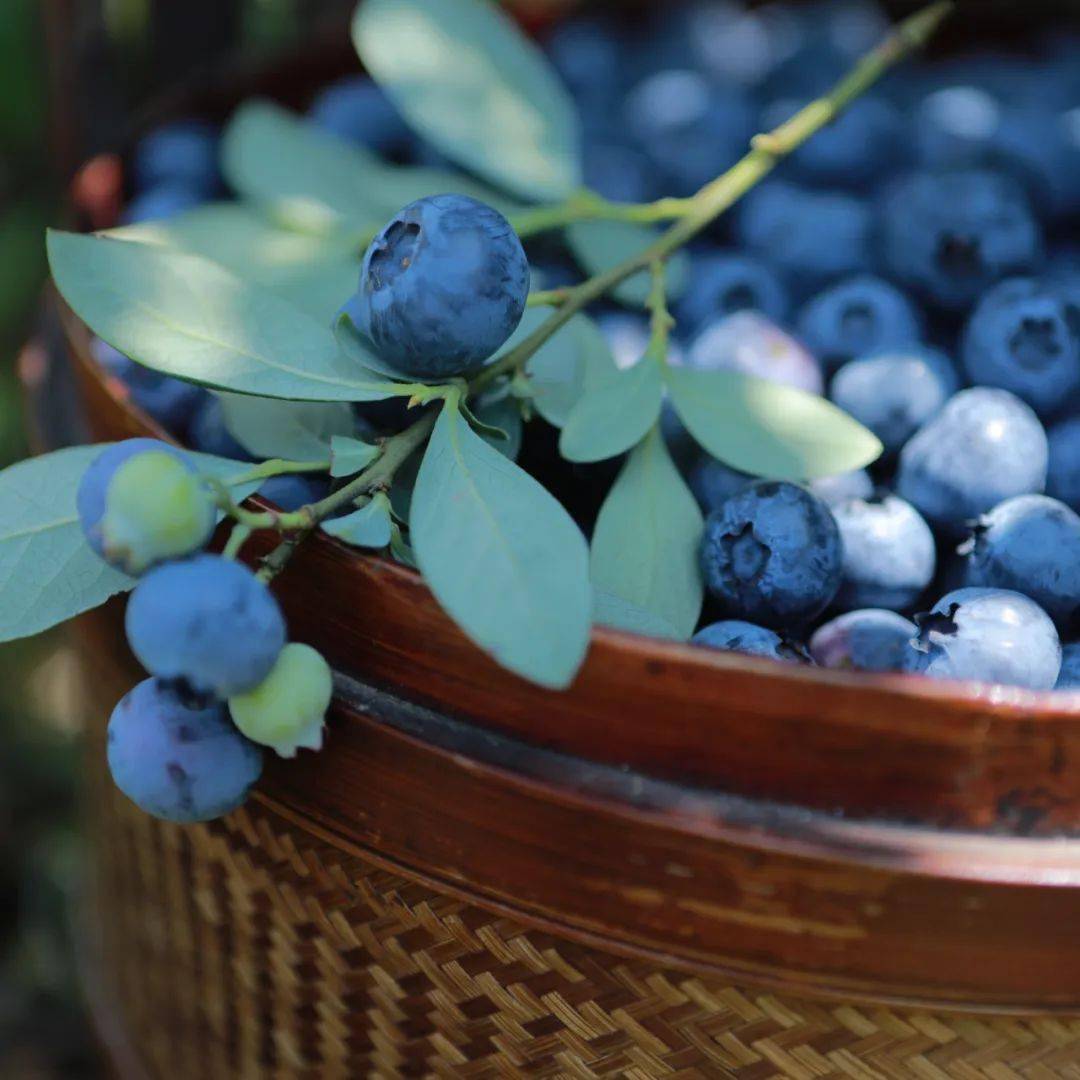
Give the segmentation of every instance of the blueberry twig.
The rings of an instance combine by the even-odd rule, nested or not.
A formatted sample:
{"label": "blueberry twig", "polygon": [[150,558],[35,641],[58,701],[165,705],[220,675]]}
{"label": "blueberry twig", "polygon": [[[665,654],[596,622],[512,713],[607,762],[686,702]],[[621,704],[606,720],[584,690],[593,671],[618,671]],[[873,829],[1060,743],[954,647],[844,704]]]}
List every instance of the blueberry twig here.
{"label": "blueberry twig", "polygon": [[682,217],[692,209],[694,199],[667,197],[646,203],[623,203],[611,201],[588,189],[580,189],[562,203],[525,210],[510,217],[510,222],[519,237],[525,238],[581,221],[610,220],[645,224],[669,221]]}
{"label": "blueberry twig", "polygon": [[646,352],[646,356],[661,364],[666,364],[670,333],[676,324],[667,305],[667,299],[664,261],[657,259],[650,265],[651,283],[650,291],[645,306],[650,312],[650,337]]}
{"label": "blueberry twig", "polygon": [[552,315],[522,342],[480,373],[472,384],[473,391],[482,389],[501,377],[522,369],[529,359],[581,309],[600,298],[631,275],[676,252],[770,173],[782,159],[794,151],[882,77],[891,67],[927,42],[955,5],[953,0],[939,0],[898,24],[880,44],[861,59],[852,70],[821,98],[813,101],[773,131],[753,137],[750,152],[725,173],[708,184],[688,200],[675,221],[656,241],[621,263],[568,289],[568,294]]}

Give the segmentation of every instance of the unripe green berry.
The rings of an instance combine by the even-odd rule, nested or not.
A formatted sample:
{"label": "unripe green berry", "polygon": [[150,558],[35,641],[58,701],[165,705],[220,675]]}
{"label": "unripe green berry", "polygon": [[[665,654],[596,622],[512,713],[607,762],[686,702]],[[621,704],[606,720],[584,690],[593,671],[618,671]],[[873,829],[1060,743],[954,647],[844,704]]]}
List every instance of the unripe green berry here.
{"label": "unripe green berry", "polygon": [[267,678],[252,691],[228,699],[229,710],[238,729],[250,740],[271,748],[282,757],[294,757],[299,747],[320,750],[325,716],[332,697],[332,671],[320,653],[306,644],[290,643],[285,646]]}
{"label": "unripe green berry", "polygon": [[174,456],[164,452],[148,451],[134,455],[118,467],[106,489],[105,510],[100,526],[103,550],[107,559],[128,573],[139,574],[156,563],[185,556],[205,546],[216,524],[216,510],[211,494],[202,478]]}

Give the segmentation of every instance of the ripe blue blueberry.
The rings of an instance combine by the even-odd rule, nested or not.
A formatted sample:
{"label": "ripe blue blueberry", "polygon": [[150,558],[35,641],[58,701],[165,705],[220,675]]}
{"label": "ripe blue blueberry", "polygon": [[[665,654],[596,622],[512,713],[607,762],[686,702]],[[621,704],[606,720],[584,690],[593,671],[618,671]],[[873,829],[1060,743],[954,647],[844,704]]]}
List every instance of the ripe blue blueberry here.
{"label": "ripe blue blueberry", "polygon": [[864,469],[817,478],[809,482],[807,487],[829,507],[848,499],[870,499],[874,494],[874,484],[868,472]]}
{"label": "ripe blue blueberry", "polygon": [[926,522],[910,504],[892,494],[878,500],[849,500],[832,505],[831,509],[839,529],[843,545],[843,579],[834,603],[841,610],[878,607],[902,610],[913,606],[933,579],[936,565],[936,550],[933,536]]}
{"label": "ripe blue blueberry", "polygon": [[718,509],[727,499],[753,482],[755,478],[731,467],[703,452],[692,465],[687,478],[688,484],[704,513],[709,514]]}
{"label": "ripe blue blueberry", "polygon": [[691,639],[693,644],[721,651],[729,651],[793,663],[808,663],[810,659],[802,645],[787,640],[773,630],[740,620],[725,620],[706,626]]}
{"label": "ripe blue blueberry", "polygon": [[364,257],[356,308],[360,326],[383,359],[405,375],[432,378],[455,376],[489,358],[512,334],[521,319],[529,289],[529,268],[522,245],[504,217],[492,208],[467,196],[448,194],[420,199],[403,208],[372,242]]}
{"label": "ripe blue blueberry", "polygon": [[1063,646],[1061,667],[1055,689],[1066,690],[1080,690],[1080,642],[1075,642]]}
{"label": "ripe blue blueberry", "polygon": [[414,135],[384,91],[367,76],[351,76],[336,81],[321,91],[311,103],[308,116],[315,125],[343,140],[361,145],[393,159],[401,160],[409,155],[416,140]]}
{"label": "ripe blue blueberry", "polygon": [[805,295],[841,277],[866,271],[870,261],[871,211],[864,201],[852,195],[815,191],[775,179],[755,189],[738,205],[735,230],[741,243],[753,254],[772,263]]}
{"label": "ripe blue blueberry", "polygon": [[549,59],[577,102],[586,120],[609,112],[619,90],[623,60],[623,45],[617,22],[598,14],[564,19],[553,28],[543,43]]}
{"label": "ripe blue blueberry", "polygon": [[205,398],[205,390],[191,383],[165,375],[131,360],[113,347],[100,339],[95,339],[91,347],[94,357],[102,367],[125,387],[133,403],[172,433],[183,432],[195,410]]}
{"label": "ripe blue blueberry", "polygon": [[836,522],[825,504],[805,488],[787,482],[757,481],[733,495],[707,519],[701,550],[701,566],[709,592],[731,615],[771,627],[796,629],[814,619],[834,597],[842,579],[842,544]]}
{"label": "ripe blue blueberry", "polygon": [[147,679],[135,686],[115,707],[107,729],[107,758],[111,775],[118,788],[144,812],[170,822],[190,823],[214,820],[241,806],[262,772],[262,751],[238,732],[221,704],[192,708],[184,704],[174,690],[156,679]]}
{"label": "ripe blue blueberry", "polygon": [[928,350],[906,349],[850,361],[842,366],[834,377],[830,389],[830,398],[842,409],[866,426],[881,440],[886,455],[895,455],[917,429],[938,413],[956,389],[957,379],[947,358],[940,356],[936,362],[929,358]]}
{"label": "ripe blue blueberry", "polygon": [[583,173],[586,186],[607,199],[618,202],[645,202],[657,197],[660,191],[652,162],[640,149],[618,138],[607,136],[602,138],[588,138],[583,149]]}
{"label": "ripe blue blueberry", "polygon": [[126,205],[121,215],[121,224],[130,225],[153,221],[167,221],[203,203],[204,199],[199,193],[178,184],[163,184],[140,193]]}
{"label": "ripe blue blueberry", "polygon": [[944,595],[929,613],[917,614],[918,635],[912,647],[908,670],[939,679],[959,679],[1018,686],[1035,690],[1046,690],[1054,687],[1061,667],[1061,646],[1052,620],[1034,601],[1016,592],[984,588],[963,588]]}
{"label": "ripe blue blueberry", "polygon": [[1071,628],[1080,614],[1080,515],[1061,502],[1043,495],[1023,495],[1002,502],[979,520],[961,552],[967,556],[967,584],[1022,592],[1037,602],[1063,630]]}
{"label": "ripe blue blueberry", "polygon": [[322,499],[329,493],[329,486],[325,479],[298,474],[287,474],[270,478],[259,488],[259,495],[286,512],[292,512]]}
{"label": "ripe blue blueberry", "polygon": [[1043,416],[1059,411],[1063,402],[1080,387],[1080,304],[1055,289],[1030,278],[1015,278],[1001,282],[984,296],[970,318],[963,337],[962,356],[967,374],[973,383],[1004,388],[1026,401]]}
{"label": "ripe blue blueberry", "polygon": [[252,459],[252,455],[240,444],[226,427],[221,399],[212,394],[207,394],[196,408],[188,428],[188,443],[193,450],[241,461]]}
{"label": "ripe blue blueberry", "polygon": [[1046,435],[1038,419],[1030,407],[1005,390],[977,387],[959,392],[905,444],[900,454],[896,493],[916,507],[931,524],[952,535],[961,535],[966,524],[1013,495],[1043,492],[1046,481],[1048,451]]}
{"label": "ripe blue blueberry", "polygon": [[1046,492],[1051,496],[1065,503],[1080,513],[1080,415],[1064,420],[1048,431],[1049,459]]}
{"label": "ripe blue blueberry", "polygon": [[181,681],[195,693],[225,698],[250,691],[267,677],[285,643],[285,626],[281,611],[267,587],[248,569],[239,563],[213,555],[201,555],[185,561],[165,564],[142,578],[127,606],[126,627],[129,644],[140,661],[153,675],[168,681]]}
{"label": "ripe blue blueberry", "polygon": [[160,127],[143,136],[134,149],[132,160],[132,172],[135,189],[140,193],[164,186],[182,187],[204,200],[217,193],[221,185],[218,131],[213,125],[199,120],[181,120]]}
{"label": "ripe blue blueberry", "polygon": [[691,282],[676,306],[677,325],[681,334],[696,333],[707,321],[746,310],[753,310],[775,322],[782,322],[788,313],[789,301],[786,288],[774,270],[762,260],[739,252],[728,251],[706,254],[695,258]]}
{"label": "ripe blue blueberry", "polygon": [[1030,271],[1041,258],[1042,237],[1023,190],[1010,177],[986,171],[970,170],[944,173],[916,172],[892,184],[881,202],[880,229],[883,258],[890,275],[937,306],[949,310],[965,310],[995,282],[1006,276]]}
{"label": "ripe blue blueberry", "polygon": [[828,371],[832,371],[849,360],[916,343],[921,335],[920,319],[910,301],[899,289],[882,279],[869,275],[860,275],[835,284],[809,301],[797,315],[797,332]]}
{"label": "ripe blue blueberry", "polygon": [[833,669],[872,671],[903,671],[907,667],[911,650],[910,643],[917,631],[914,623],[893,611],[877,609],[862,609],[845,613],[822,625],[811,637],[809,647],[812,657],[820,666]]}
{"label": "ripe blue blueberry", "polygon": [[741,311],[708,321],[694,340],[686,357],[687,366],[704,371],[735,371],[816,394],[823,393],[824,383],[820,367],[814,357],[797,341],[763,316],[754,311]]}

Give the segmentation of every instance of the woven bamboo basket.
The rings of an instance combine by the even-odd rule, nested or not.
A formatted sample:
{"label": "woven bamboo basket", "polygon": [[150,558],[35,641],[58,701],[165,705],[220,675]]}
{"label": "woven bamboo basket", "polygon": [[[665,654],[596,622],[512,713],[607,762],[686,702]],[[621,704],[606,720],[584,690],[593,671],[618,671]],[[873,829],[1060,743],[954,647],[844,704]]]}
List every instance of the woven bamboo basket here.
{"label": "woven bamboo basket", "polygon": [[[91,867],[78,915],[88,992],[118,1076],[175,1078],[516,1077],[922,1078],[1080,1080],[1080,698],[780,667],[599,629],[580,678],[565,695],[539,690],[496,668],[456,631],[412,572],[314,536],[275,585],[295,638],[316,644],[336,667],[336,692],[327,751],[271,765],[246,808],[214,825],[178,828],[146,818],[113,789],[104,770],[104,724],[114,703],[142,674],[124,646],[121,601],[75,622],[87,738],[85,819]],[[29,413],[41,447],[158,432],[92,364],[87,329],[53,296],[57,347],[24,367]],[[255,89],[296,104],[340,61],[311,55],[177,99],[167,109],[221,113]],[[120,192],[96,192],[97,206],[117,205]]]}

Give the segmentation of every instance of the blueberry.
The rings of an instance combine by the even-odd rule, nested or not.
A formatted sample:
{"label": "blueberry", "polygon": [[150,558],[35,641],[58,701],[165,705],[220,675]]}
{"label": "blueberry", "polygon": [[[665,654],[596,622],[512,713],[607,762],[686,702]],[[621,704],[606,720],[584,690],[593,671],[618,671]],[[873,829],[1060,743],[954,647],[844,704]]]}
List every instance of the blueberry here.
{"label": "blueberry", "polygon": [[1080,512],[1080,415],[1060,422],[1048,432],[1049,462],[1046,490],[1048,494]]}
{"label": "blueberry", "polygon": [[936,362],[928,357],[925,350],[909,349],[851,361],[842,366],[833,378],[829,397],[840,407],[872,431],[882,442],[886,455],[895,455],[917,429],[938,413],[956,389],[956,377],[947,358],[939,356]]}
{"label": "blueberry", "polygon": [[880,230],[883,259],[890,275],[934,304],[946,310],[964,310],[997,281],[1009,275],[1030,271],[1041,259],[1041,235],[1030,206],[1019,184],[1006,176],[978,169],[949,172],[918,172],[896,181],[887,191],[880,206]]}
{"label": "blueberry", "polygon": [[842,571],[842,545],[837,525],[825,504],[806,489],[788,482],[758,481],[736,493],[707,518],[701,551],[701,564],[708,590],[731,615],[778,628],[797,628],[811,621],[827,606],[840,586]]}
{"label": "blueberry", "polygon": [[99,338],[92,343],[92,353],[101,366],[124,385],[133,403],[171,432],[177,433],[183,431],[195,410],[205,397],[205,391],[193,384],[158,372],[133,361]]}
{"label": "blueberry", "polygon": [[742,244],[753,254],[769,261],[780,269],[804,295],[838,278],[864,271],[868,267],[871,212],[865,201],[851,195],[807,189],[775,179],[755,189],[740,203],[736,219],[736,232]]}
{"label": "blueberry", "polygon": [[772,630],[742,620],[725,620],[706,626],[691,639],[693,644],[721,651],[729,651],[793,663],[809,663],[809,658],[802,646],[787,640]]}
{"label": "blueberry", "polygon": [[1044,416],[1060,409],[1063,402],[1080,388],[1080,306],[1064,292],[1029,278],[1014,278],[999,283],[982,298],[967,324],[962,343],[962,358],[969,378],[976,384],[1001,387],[1016,394]]}
{"label": "blueberry", "polygon": [[586,117],[609,111],[615,101],[621,81],[622,45],[621,35],[614,21],[598,14],[565,19],[556,25],[544,41],[544,47],[551,62],[577,102]]}
{"label": "blueberry", "polygon": [[204,200],[200,194],[179,184],[162,184],[137,195],[124,209],[121,215],[121,224],[130,225],[151,221],[165,221],[175,217],[202,204]]}
{"label": "blueberry", "polygon": [[1035,690],[1052,689],[1057,681],[1061,664],[1061,646],[1052,620],[1034,601],[1016,592],[984,588],[963,588],[944,595],[931,612],[915,616],[919,631],[910,656],[908,669],[937,679],[959,679],[1018,686]]}
{"label": "blueberry", "polygon": [[831,371],[850,360],[897,347],[912,345],[921,338],[920,319],[908,298],[893,285],[877,277],[861,275],[837,283],[808,301],[797,315],[797,332],[826,368]]}
{"label": "blueberry", "polygon": [[820,499],[830,507],[847,499],[870,499],[874,494],[874,484],[868,472],[864,469],[817,478],[809,482],[807,486]]}
{"label": "blueberry", "polygon": [[223,408],[220,398],[212,394],[207,394],[197,407],[188,428],[188,443],[194,450],[240,461],[251,460],[252,456],[235,438],[228,430],[225,424]]}
{"label": "blueberry", "polygon": [[111,775],[118,788],[144,812],[171,822],[190,823],[214,820],[242,805],[262,771],[262,752],[235,729],[222,705],[189,708],[171,688],[152,678],[136,685],[117,705],[107,725],[107,757]]}
{"label": "blueberry", "polygon": [[435,195],[413,202],[400,211],[372,242],[364,256],[357,307],[360,329],[368,336],[383,359],[404,374],[429,378],[451,377],[487,359],[510,337],[521,319],[529,289],[529,268],[522,246],[506,219],[493,208],[464,195]]}
{"label": "blueberry", "polygon": [[902,671],[906,669],[910,652],[910,641],[916,634],[916,627],[914,623],[893,611],[874,609],[861,609],[842,614],[819,628],[810,639],[809,648],[813,659],[821,666],[832,669],[871,671]]}
{"label": "blueberry", "polygon": [[741,311],[731,315],[718,317],[706,323],[690,347],[686,360],[687,366],[704,371],[735,371],[816,394],[822,393],[824,388],[823,376],[816,360],[800,343],[763,316],[753,311]]}
{"label": "blueberry", "polygon": [[293,512],[306,505],[319,501],[329,493],[329,486],[325,479],[298,474],[285,474],[267,479],[259,489],[259,495],[285,512]]}
{"label": "blueberry", "polygon": [[707,454],[701,454],[691,467],[688,477],[688,484],[703,511],[708,514],[720,508],[727,499],[753,482],[755,478],[731,467]]}
{"label": "blueberry", "polygon": [[789,301],[786,288],[775,271],[762,260],[739,252],[726,251],[695,257],[691,282],[676,307],[677,325],[681,333],[695,333],[710,319],[752,309],[774,322],[782,322],[788,313]]}
{"label": "blueberry", "polygon": [[1080,689],[1080,642],[1074,642],[1064,646],[1062,650],[1062,663],[1055,689],[1066,689],[1073,690]]}
{"label": "blueberry", "polygon": [[134,575],[165,559],[186,555],[206,545],[217,521],[213,501],[193,462],[181,451],[157,440],[139,437],[108,446],[95,458],[81,478],[75,502],[82,532],[91,546],[106,562]]}
{"label": "blueberry", "polygon": [[317,126],[343,140],[364,146],[382,155],[400,160],[409,156],[415,141],[414,135],[384,91],[371,79],[365,76],[352,76],[336,81],[321,91],[312,102],[308,114],[311,121]]}
{"label": "blueberry", "polygon": [[150,673],[166,680],[180,680],[194,692],[225,698],[252,690],[268,676],[285,642],[285,625],[280,609],[266,586],[244,565],[215,555],[200,555],[186,561],[166,564],[152,571],[140,581],[129,602],[126,615],[127,637],[133,651]]}
{"label": "blueberry", "polygon": [[204,199],[216,194],[220,188],[218,132],[212,124],[197,120],[182,120],[159,127],[142,137],[134,149],[132,160],[132,170],[135,189],[140,193],[164,186],[179,186]]}
{"label": "blueberry", "polygon": [[1022,495],[1002,502],[980,518],[962,552],[967,555],[967,584],[1017,591],[1031,597],[1065,630],[1073,626],[1080,611],[1080,516],[1062,502],[1042,495]]}
{"label": "blueberry", "polygon": [[906,443],[900,454],[896,488],[899,495],[914,505],[931,524],[954,536],[962,533],[964,525],[1014,495],[1043,492],[1046,481],[1048,449],[1045,432],[1031,408],[1005,390],[978,387],[960,391]]}
{"label": "blueberry", "polygon": [[936,550],[933,536],[926,522],[910,504],[895,496],[888,495],[879,500],[848,500],[831,506],[843,544],[843,579],[834,602],[842,610],[872,607],[891,608],[901,610],[912,607],[933,579],[936,563]]}
{"label": "blueberry", "polygon": [[[801,181],[844,188],[862,188],[872,183],[888,171],[904,156],[907,131],[901,114],[891,103],[880,97],[867,96],[855,100],[832,122],[794,152],[784,167]],[[775,129],[808,104],[808,98],[774,100],[764,111],[761,127],[765,130]]]}
{"label": "blueberry", "polygon": [[616,138],[607,137],[600,139],[588,139],[583,149],[583,172],[586,186],[607,199],[618,202],[646,202],[656,197],[659,193],[653,166],[648,157],[640,150]]}
{"label": "blueberry", "polygon": [[917,105],[914,126],[916,150],[922,163],[929,169],[969,167],[984,163],[992,157],[990,148],[1001,123],[1002,108],[998,98],[979,86],[961,83],[936,88]]}
{"label": "blueberry", "polygon": [[268,677],[251,692],[229,698],[228,707],[234,722],[243,735],[255,742],[273,748],[281,757],[293,757],[300,747],[316,750],[321,748],[325,718],[332,696],[332,672],[325,659],[316,650],[305,644],[289,643],[283,649]]}

